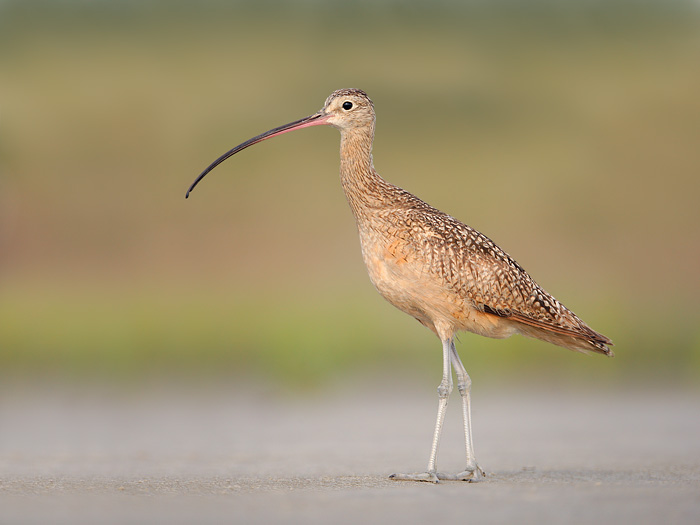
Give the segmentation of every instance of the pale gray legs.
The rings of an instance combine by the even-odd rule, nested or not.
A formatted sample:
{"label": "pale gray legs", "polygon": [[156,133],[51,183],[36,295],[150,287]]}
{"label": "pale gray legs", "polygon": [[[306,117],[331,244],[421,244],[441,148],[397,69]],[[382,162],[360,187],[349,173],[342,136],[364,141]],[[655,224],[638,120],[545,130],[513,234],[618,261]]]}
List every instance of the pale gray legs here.
{"label": "pale gray legs", "polygon": [[471,380],[465,368],[460,359],[455,347],[454,340],[450,340],[450,351],[452,365],[456,373],[458,389],[461,396],[465,438],[466,456],[466,466],[465,470],[455,475],[448,475],[438,474],[439,479],[461,480],[473,482],[481,480],[485,475],[484,471],[480,468],[476,462],[474,453],[471,426],[471,413],[470,400]]}
{"label": "pale gray legs", "polygon": [[[389,478],[397,480],[404,480],[427,481],[436,483],[440,480],[460,480],[473,482],[482,480],[485,475],[484,471],[477,464],[474,456],[471,427],[470,393],[471,381],[457,353],[453,339],[443,340],[443,377],[438,389],[439,403],[436,423],[427,471],[422,473],[408,474],[392,474]],[[453,475],[438,473],[436,465],[438,448],[449,396],[453,388],[452,381],[451,368],[454,368],[457,378],[458,387],[462,400],[467,464],[465,470],[457,474]]]}

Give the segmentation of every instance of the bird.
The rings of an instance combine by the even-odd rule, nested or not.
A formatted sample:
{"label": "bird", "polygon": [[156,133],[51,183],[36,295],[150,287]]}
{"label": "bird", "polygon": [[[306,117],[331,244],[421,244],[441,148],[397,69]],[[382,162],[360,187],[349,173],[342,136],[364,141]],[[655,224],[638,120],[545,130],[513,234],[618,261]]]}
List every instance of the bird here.
{"label": "bird", "polygon": [[[505,338],[517,334],[541,340],[575,351],[613,356],[611,340],[591,328],[575,314],[536,283],[516,261],[488,237],[381,177],[374,168],[372,153],[376,119],[373,101],[361,89],[341,89],[333,92],[319,111],[309,116],[272,129],[243,142],[217,158],[193,181],[186,194],[186,199],[199,182],[217,166],[241,150],[270,138],[307,127],[329,125],[340,130],[340,181],[357,226],[363,259],[372,283],[382,297],[432,331],[441,341],[443,358],[442,379],[438,387],[438,408],[427,468],[424,472],[390,474],[390,479],[438,483],[442,480],[481,481],[487,475],[477,462],[474,453],[471,418],[471,380],[455,348],[455,335],[465,331],[492,338]],[[453,389],[452,368],[461,395],[465,442],[466,467],[455,475],[437,471],[437,453],[449,396]]]}

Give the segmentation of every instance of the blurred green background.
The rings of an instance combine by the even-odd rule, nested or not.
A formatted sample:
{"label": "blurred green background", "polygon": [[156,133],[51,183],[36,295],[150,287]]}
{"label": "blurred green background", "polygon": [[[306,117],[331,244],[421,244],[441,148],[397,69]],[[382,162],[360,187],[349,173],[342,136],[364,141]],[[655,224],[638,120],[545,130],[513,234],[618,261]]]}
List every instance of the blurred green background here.
{"label": "blurred green background", "polygon": [[366,277],[353,221],[338,181],[338,132],[316,127],[259,145],[220,166],[186,202],[183,194],[197,174],[224,151],[255,134],[315,112],[333,89],[361,87],[373,98],[378,115],[374,155],[376,169],[386,178],[487,234],[517,259],[540,284],[615,342],[616,359],[588,357],[519,337],[499,342],[464,334],[458,347],[475,384],[547,377],[547,385],[657,383],[693,386],[700,382],[699,275],[700,251],[700,9],[697,2],[667,1],[312,1],[0,1],[0,381],[146,382],[160,380],[268,382],[287,390],[330,386],[338,381],[388,381],[412,378],[434,386],[440,381],[441,346],[429,331],[379,298]]}

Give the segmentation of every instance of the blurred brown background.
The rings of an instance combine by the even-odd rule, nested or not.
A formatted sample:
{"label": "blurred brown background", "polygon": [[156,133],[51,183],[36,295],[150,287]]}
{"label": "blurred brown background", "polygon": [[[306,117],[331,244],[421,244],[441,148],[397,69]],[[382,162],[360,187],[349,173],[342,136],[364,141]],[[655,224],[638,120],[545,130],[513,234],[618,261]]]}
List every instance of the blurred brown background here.
{"label": "blurred brown background", "polygon": [[439,382],[441,353],[435,336],[379,298],[366,277],[352,218],[338,182],[338,134],[332,129],[305,130],[259,145],[222,165],[185,202],[184,193],[197,174],[221,153],[255,134],[315,112],[334,88],[361,87],[373,98],[378,115],[374,156],[376,169],[388,179],[488,235],[518,260],[539,283],[615,342],[616,359],[589,358],[522,338],[494,342],[465,333],[458,348],[474,381],[506,381],[543,374],[551,386],[590,383],[598,387],[653,381],[690,387],[700,380],[699,278],[700,240],[700,10],[694,2],[394,2],[309,2],[136,2],[0,1],[0,379],[7,381],[64,380],[124,383],[159,380],[264,380],[286,389],[329,386],[339,380],[415,377],[430,386]]}

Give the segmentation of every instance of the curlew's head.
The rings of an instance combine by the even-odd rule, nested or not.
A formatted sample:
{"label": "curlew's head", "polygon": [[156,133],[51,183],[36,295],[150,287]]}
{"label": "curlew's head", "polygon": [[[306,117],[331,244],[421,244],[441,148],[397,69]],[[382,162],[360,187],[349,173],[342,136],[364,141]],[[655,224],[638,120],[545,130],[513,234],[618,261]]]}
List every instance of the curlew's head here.
{"label": "curlew's head", "polygon": [[374,126],[375,114],[372,102],[364,91],[357,89],[341,89],[333,92],[327,99],[322,109],[316,113],[304,118],[267,131],[240,144],[222,155],[206,168],[193,182],[186,193],[186,199],[198,183],[211,171],[225,160],[242,150],[261,141],[295,130],[318,125],[330,125],[339,129],[342,133]]}
{"label": "curlew's head", "polygon": [[328,116],[327,123],[341,130],[347,130],[355,128],[362,128],[373,124],[375,119],[373,103],[364,91],[357,89],[342,89],[333,92],[327,99],[321,112]]}

